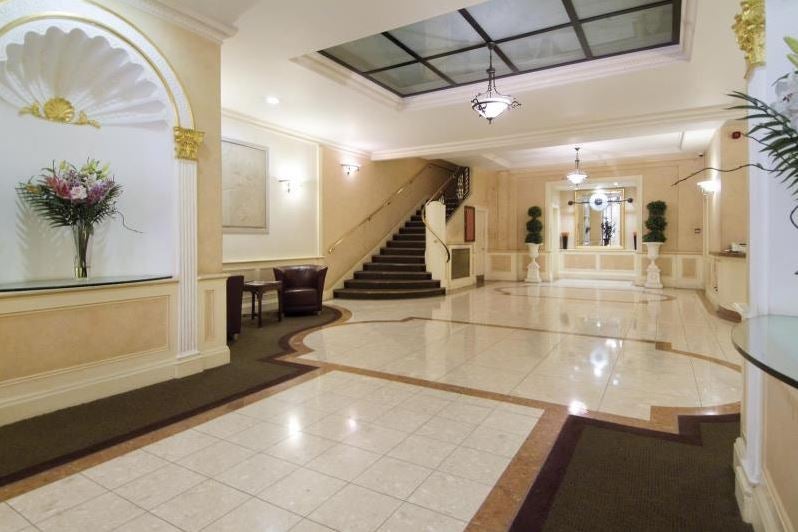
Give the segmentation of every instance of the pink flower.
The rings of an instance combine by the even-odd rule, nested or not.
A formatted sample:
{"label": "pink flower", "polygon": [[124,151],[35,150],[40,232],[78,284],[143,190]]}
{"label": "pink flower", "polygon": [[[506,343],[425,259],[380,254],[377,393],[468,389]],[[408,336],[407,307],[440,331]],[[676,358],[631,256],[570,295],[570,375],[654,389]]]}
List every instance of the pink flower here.
{"label": "pink flower", "polygon": [[85,187],[81,185],[77,185],[72,187],[69,192],[69,197],[72,201],[76,201],[83,200],[87,198],[87,191]]}

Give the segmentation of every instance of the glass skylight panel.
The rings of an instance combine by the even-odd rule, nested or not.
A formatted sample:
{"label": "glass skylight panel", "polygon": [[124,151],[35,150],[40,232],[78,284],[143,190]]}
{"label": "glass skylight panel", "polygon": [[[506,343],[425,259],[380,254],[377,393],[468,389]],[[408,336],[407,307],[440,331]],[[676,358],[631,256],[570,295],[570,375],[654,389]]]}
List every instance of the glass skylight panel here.
{"label": "glass skylight panel", "polygon": [[520,71],[531,70],[553,65],[566,63],[586,58],[574,29],[569,27],[539,34],[524,38],[502,43],[501,48]]}
{"label": "glass skylight panel", "polygon": [[637,7],[653,3],[655,0],[571,0],[579,18],[583,19],[631,8]]}
{"label": "glass skylight panel", "polygon": [[389,87],[403,95],[407,95],[437,89],[449,85],[448,83],[421,63],[417,63],[406,66],[395,68],[379,72],[371,75],[372,78]]}
{"label": "glass skylight panel", "polygon": [[468,11],[493,40],[514,36],[566,23],[570,20],[564,7],[562,0],[491,0],[484,3],[468,7]]}
{"label": "glass skylight panel", "polygon": [[593,54],[597,56],[636,50],[657,45],[665,44],[674,40],[672,27],[673,15],[672,6],[668,5],[606,18],[583,24],[585,35]]}
{"label": "glass skylight panel", "polygon": [[[457,83],[467,83],[479,80],[483,80],[487,79],[487,75],[486,71],[489,65],[489,52],[487,47],[483,47],[478,49],[472,50],[435,59],[428,61],[436,68],[451,78]],[[498,77],[512,72],[508,66],[499,58],[494,56],[493,64]]]}
{"label": "glass skylight panel", "polygon": [[426,57],[484,43],[483,39],[479,35],[473,28],[458,12],[453,12],[390,31],[392,35],[420,56]]}
{"label": "glass skylight panel", "polygon": [[390,66],[413,60],[414,58],[383,35],[378,34],[327,49],[326,52],[332,55],[357,70],[364,71]]}

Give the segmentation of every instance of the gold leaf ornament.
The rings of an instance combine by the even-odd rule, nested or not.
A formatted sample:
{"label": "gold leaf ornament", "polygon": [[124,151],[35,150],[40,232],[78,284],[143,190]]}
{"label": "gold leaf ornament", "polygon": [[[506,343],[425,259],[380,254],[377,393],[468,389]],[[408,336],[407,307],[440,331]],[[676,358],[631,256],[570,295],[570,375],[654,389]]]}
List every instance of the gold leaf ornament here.
{"label": "gold leaf ornament", "polygon": [[76,118],[76,111],[72,103],[68,100],[62,97],[56,97],[48,100],[42,105],[38,102],[22,108],[19,113],[21,115],[28,115],[54,122],[83,126],[87,125],[100,129],[100,122],[90,119],[84,111],[78,112]]}
{"label": "gold leaf ornament", "polygon": [[741,12],[735,16],[735,22],[732,28],[735,33],[739,47],[744,52],[748,70],[747,75],[756,67],[765,64],[765,13],[764,0],[741,0]]}

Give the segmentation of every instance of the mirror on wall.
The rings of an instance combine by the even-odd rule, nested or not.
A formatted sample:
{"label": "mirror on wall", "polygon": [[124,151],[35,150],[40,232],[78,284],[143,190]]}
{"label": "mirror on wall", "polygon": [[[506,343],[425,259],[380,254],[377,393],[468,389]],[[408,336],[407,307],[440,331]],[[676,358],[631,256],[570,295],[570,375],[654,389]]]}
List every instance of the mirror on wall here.
{"label": "mirror on wall", "polygon": [[575,191],[573,203],[574,210],[576,233],[576,247],[581,248],[589,247],[614,248],[623,248],[625,199],[623,188],[613,189],[579,190]]}

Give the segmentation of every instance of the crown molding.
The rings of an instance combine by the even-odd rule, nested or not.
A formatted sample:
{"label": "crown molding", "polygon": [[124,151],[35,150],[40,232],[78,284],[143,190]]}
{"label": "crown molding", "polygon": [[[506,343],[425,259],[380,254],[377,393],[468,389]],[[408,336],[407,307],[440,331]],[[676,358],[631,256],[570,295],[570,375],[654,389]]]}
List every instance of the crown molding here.
{"label": "crown molding", "polygon": [[316,52],[290,59],[294,63],[319,74],[339,84],[350,88],[374,101],[395,110],[401,111],[406,105],[405,99],[385,89],[343,66]]}
{"label": "crown molding", "polygon": [[379,150],[372,153],[372,160],[385,160],[412,157],[439,157],[483,150],[493,150],[521,146],[528,148],[555,145],[568,142],[583,141],[588,138],[592,140],[629,136],[634,130],[654,126],[675,126],[703,122],[725,121],[739,116],[739,112],[729,110],[725,104],[682,110],[670,111],[576,124],[572,124],[525,133],[489,138],[455,142],[425,145],[389,150]]}
{"label": "crown molding", "polygon": [[221,43],[226,39],[233,36],[238,32],[237,28],[202,14],[180,5],[168,4],[160,0],[119,0],[124,3],[166,21],[174,24],[217,43]]}
{"label": "crown molding", "polygon": [[274,124],[234,110],[222,107],[221,116],[232,119],[282,135],[293,138],[291,139],[322,145],[360,157],[371,159],[373,155],[369,152],[340,144],[330,140],[310,135]]}
{"label": "crown molding", "polygon": [[[603,173],[611,170],[624,172],[638,169],[659,167],[681,163],[693,163],[699,158],[683,153],[669,153],[665,152],[661,154],[653,154],[642,156],[634,156],[611,159],[605,159],[597,161],[590,161],[586,164],[582,161],[582,167],[589,175],[588,180],[591,173]],[[556,174],[560,174],[564,177],[567,172],[573,169],[573,164],[561,163],[539,165],[515,168],[508,170],[510,176],[521,178],[534,178]]]}

